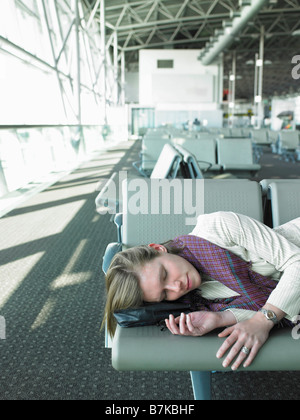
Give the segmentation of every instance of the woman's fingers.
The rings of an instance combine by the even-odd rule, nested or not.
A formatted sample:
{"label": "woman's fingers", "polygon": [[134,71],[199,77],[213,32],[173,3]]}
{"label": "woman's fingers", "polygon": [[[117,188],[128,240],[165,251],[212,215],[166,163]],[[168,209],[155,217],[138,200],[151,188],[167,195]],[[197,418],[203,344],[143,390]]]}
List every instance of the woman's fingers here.
{"label": "woman's fingers", "polygon": [[175,321],[175,319],[173,315],[171,315],[170,314],[169,319],[165,319],[166,324],[171,333],[175,335],[179,334],[179,330],[177,325]]}
{"label": "woman's fingers", "polygon": [[170,318],[165,320],[167,326],[171,333],[175,335],[179,335],[181,334],[180,329],[180,317],[177,317],[176,320],[172,314],[168,316]]}
{"label": "woman's fingers", "polygon": [[[236,358],[235,362],[231,365],[233,370],[237,369],[242,362],[250,351],[251,351],[251,347],[243,346],[243,342],[237,341],[235,345],[233,345],[230,351],[227,356],[223,362],[223,367],[228,367],[233,361]],[[244,347],[248,351],[242,351]]]}
{"label": "woman's fingers", "polygon": [[186,322],[188,329],[189,330],[191,334],[195,334],[195,329],[193,325],[191,320],[191,316],[188,314],[186,317]]}
{"label": "woman's fingers", "polygon": [[223,357],[224,355],[228,350],[234,343],[236,340],[236,335],[235,337],[232,333],[233,331],[233,327],[229,327],[217,335],[222,338],[227,336],[229,335],[228,339],[224,341],[224,342],[218,351],[216,356],[219,358]]}
{"label": "woman's fingers", "polygon": [[268,329],[261,327],[257,320],[253,319],[254,320],[248,320],[226,329],[218,335],[221,337],[227,337],[217,353],[217,358],[223,357],[228,350],[228,353],[223,362],[223,367],[227,367],[231,365],[232,369],[236,370],[242,363],[244,367],[248,367],[252,363],[260,349],[268,338],[268,333],[269,325],[267,325]]}
{"label": "woman's fingers", "polygon": [[[233,370],[237,369],[239,366],[247,356],[250,353],[251,349],[250,345],[246,346],[244,343],[243,339],[239,339],[239,334],[232,328],[228,328],[218,335],[220,337],[224,337],[229,336],[224,342],[220,348],[217,353],[217,358],[222,358],[229,349],[230,349],[228,354],[222,363],[223,367],[228,367],[237,356],[237,358],[232,367]],[[244,351],[241,350],[244,348]]]}
{"label": "woman's fingers", "polygon": [[175,319],[173,315],[170,315],[168,320],[167,318],[165,321],[167,326],[171,333],[175,335],[190,335],[193,333],[194,329],[190,317],[183,313],[182,313],[180,317],[178,317]]}
{"label": "woman's fingers", "polygon": [[228,338],[222,345],[217,353],[217,358],[222,358],[226,352],[230,349],[228,354],[222,363],[223,367],[228,367],[232,363],[234,359],[236,359],[232,365],[232,370],[236,370],[244,361],[250,353],[251,353],[252,349],[250,344],[246,345],[242,340],[238,340],[237,334],[232,333]]}
{"label": "woman's fingers", "polygon": [[180,334],[185,335],[186,335],[186,334],[188,330],[188,329],[186,325],[186,316],[183,312],[180,317],[179,324],[180,330]]}
{"label": "woman's fingers", "polygon": [[252,347],[252,343],[247,345],[243,346],[237,358],[232,365],[232,370],[236,370],[239,366],[243,364],[244,368],[250,365],[254,359],[258,352],[259,348],[255,343]]}

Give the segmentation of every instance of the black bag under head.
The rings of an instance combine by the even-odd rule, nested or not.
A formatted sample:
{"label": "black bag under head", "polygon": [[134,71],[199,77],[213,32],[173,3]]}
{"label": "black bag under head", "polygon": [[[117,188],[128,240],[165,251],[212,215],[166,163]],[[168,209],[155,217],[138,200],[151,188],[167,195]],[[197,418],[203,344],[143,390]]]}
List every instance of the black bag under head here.
{"label": "black bag under head", "polygon": [[144,306],[137,308],[131,308],[123,310],[114,311],[114,315],[118,324],[122,327],[133,327],[146,326],[157,325],[166,319],[171,313],[175,317],[179,316],[183,313],[187,313],[191,312],[191,305],[183,303],[161,302],[160,303],[150,304],[145,304]]}

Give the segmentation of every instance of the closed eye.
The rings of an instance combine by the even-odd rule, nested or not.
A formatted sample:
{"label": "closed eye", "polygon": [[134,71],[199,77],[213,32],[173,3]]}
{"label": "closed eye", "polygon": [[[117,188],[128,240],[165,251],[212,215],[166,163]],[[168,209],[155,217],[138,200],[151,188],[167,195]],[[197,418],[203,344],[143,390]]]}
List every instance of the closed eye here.
{"label": "closed eye", "polygon": [[[167,278],[168,274],[165,268],[163,268],[162,279],[163,286],[164,288],[164,284]],[[168,294],[167,296],[167,291],[165,290],[163,290],[161,298],[161,300],[167,300]]]}

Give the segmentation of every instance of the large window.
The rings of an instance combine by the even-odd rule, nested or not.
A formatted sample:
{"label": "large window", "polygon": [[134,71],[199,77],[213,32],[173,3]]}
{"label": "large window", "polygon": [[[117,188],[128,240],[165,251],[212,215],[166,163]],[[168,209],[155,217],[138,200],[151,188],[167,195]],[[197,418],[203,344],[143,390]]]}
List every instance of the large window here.
{"label": "large window", "polygon": [[[99,49],[101,44],[99,29],[94,21],[87,27],[88,16],[82,8],[82,3],[75,0],[0,0],[0,125],[49,124],[76,124],[79,120],[84,124],[102,124],[103,91],[103,80],[101,76],[101,62],[103,56]],[[79,20],[76,21],[76,7],[78,7]],[[110,78],[109,71],[106,77]]]}
{"label": "large window", "polygon": [[29,183],[40,181],[52,172],[58,173],[72,168],[82,159],[101,148],[105,142],[125,139],[125,108],[110,106],[119,104],[115,94],[118,83],[112,49],[112,36],[109,45],[105,44],[105,61],[99,23],[91,17],[92,9],[85,10],[82,0],[0,0],[0,198],[8,193]]}

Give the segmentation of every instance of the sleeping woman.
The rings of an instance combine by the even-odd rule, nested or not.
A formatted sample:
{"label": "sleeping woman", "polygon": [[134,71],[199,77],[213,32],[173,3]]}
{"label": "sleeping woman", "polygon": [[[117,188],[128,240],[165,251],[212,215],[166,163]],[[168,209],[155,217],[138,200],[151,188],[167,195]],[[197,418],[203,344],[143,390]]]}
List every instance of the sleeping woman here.
{"label": "sleeping woman", "polygon": [[221,358],[228,352],[223,362],[224,367],[230,366],[235,371],[242,363],[245,368],[250,365],[260,349],[267,340],[271,329],[276,325],[290,327],[294,326],[300,312],[300,217],[277,228],[272,229],[249,217],[231,212],[218,212],[199,216],[195,227],[189,235],[180,236],[164,244],[154,244],[135,247],[119,253],[114,257],[106,276],[107,298],[103,326],[106,321],[109,333],[114,336],[116,324],[113,314],[116,310],[139,307],[145,302],[175,301],[179,299],[192,302],[194,310],[189,315],[183,314],[175,319],[171,314],[165,321],[168,328],[172,334],[190,336],[202,336],[217,328],[225,328],[218,337],[227,337],[217,352],[216,357]]}

